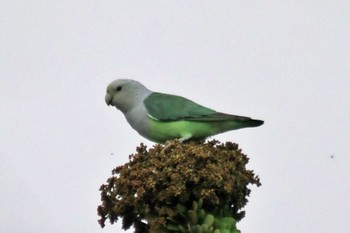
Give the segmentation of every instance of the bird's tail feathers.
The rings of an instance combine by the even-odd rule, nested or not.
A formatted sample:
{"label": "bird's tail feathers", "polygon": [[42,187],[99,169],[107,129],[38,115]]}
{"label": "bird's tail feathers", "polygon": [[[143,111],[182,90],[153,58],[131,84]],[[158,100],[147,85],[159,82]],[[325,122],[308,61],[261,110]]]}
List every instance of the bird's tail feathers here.
{"label": "bird's tail feathers", "polygon": [[221,115],[224,119],[224,117],[230,118],[230,120],[234,121],[234,122],[242,124],[243,127],[257,127],[262,125],[263,123],[264,125],[264,121],[250,118],[249,117],[233,115],[221,113]]}
{"label": "bird's tail feathers", "polygon": [[260,120],[250,119],[246,120],[245,120],[244,124],[248,127],[257,127],[265,123],[263,122],[265,121]]}

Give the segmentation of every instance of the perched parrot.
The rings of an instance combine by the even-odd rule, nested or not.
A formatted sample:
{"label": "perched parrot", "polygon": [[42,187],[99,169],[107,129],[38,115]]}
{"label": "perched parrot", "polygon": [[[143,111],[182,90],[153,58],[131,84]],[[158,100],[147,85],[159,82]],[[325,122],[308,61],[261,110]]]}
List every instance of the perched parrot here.
{"label": "perched parrot", "polygon": [[128,79],[118,79],[108,85],[105,97],[105,101],[107,105],[111,105],[122,111],[130,125],[142,136],[153,142],[164,143],[169,140],[178,139],[182,142],[188,140],[205,140],[207,137],[228,131],[248,127],[256,127],[261,125],[265,122],[247,117],[227,114],[218,112],[209,108],[205,107],[183,97],[164,93],[153,92],[137,81]]}

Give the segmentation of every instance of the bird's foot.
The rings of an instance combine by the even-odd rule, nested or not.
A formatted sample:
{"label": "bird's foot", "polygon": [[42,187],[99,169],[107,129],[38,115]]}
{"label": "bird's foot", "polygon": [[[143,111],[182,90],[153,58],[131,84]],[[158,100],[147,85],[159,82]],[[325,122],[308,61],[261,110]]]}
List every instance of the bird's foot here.
{"label": "bird's foot", "polygon": [[164,153],[170,149],[172,149],[178,142],[182,143],[183,142],[179,139],[174,139],[176,140],[169,140],[165,142],[165,146],[164,147],[161,151],[161,153]]}

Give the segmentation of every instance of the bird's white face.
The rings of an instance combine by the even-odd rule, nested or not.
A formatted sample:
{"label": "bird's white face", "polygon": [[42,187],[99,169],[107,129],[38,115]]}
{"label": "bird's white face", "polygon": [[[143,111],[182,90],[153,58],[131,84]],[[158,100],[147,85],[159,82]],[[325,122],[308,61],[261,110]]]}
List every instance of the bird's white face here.
{"label": "bird's white face", "polygon": [[127,79],[118,79],[109,84],[107,88],[106,93],[105,100],[107,105],[111,105],[116,107],[124,113],[126,113],[132,109],[138,104],[142,102],[145,97],[151,92],[140,83],[136,81]]}

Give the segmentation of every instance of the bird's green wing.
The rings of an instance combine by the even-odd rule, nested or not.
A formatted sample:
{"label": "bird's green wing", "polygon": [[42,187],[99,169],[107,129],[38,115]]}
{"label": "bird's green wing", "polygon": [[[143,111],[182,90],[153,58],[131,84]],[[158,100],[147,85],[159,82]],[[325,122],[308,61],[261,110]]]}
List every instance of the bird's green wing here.
{"label": "bird's green wing", "polygon": [[199,118],[207,117],[217,113],[217,112],[211,109],[207,108],[187,99],[180,96],[166,94],[154,92],[148,96],[144,101],[144,103],[149,115],[153,118],[159,120],[165,121],[184,120],[182,119],[191,120],[199,120]]}
{"label": "bird's green wing", "polygon": [[243,121],[251,118],[245,117],[232,115],[228,114],[220,113],[206,107],[200,105],[192,101],[180,96],[166,94],[154,92],[145,99],[144,103],[149,115],[153,118],[158,120],[165,121],[183,120],[194,121],[219,121],[232,120]]}

